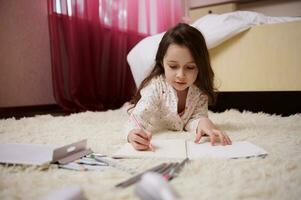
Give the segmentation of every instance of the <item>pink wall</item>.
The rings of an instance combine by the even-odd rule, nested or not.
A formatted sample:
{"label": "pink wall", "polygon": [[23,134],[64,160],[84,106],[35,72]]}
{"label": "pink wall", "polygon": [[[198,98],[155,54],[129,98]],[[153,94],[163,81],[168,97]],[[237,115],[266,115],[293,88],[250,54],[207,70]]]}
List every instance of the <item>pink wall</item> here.
{"label": "pink wall", "polygon": [[53,97],[51,75],[50,47],[49,40],[49,35],[47,15],[47,0],[0,0],[0,86],[0,107],[9,107],[33,105],[54,104],[55,102]]}

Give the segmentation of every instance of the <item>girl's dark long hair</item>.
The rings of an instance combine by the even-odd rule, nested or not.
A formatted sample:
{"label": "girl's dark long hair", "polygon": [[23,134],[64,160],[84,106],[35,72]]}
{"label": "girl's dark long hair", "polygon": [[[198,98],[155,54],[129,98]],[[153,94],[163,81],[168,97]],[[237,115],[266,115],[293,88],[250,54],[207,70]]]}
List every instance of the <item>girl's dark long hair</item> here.
{"label": "girl's dark long hair", "polygon": [[135,106],[141,97],[140,91],[155,77],[164,74],[163,59],[170,44],[175,44],[187,47],[192,55],[196,64],[198,68],[198,75],[196,80],[194,84],[204,93],[208,96],[209,104],[214,104],[216,98],[214,84],[214,73],[211,66],[209,54],[204,37],[199,30],[187,24],[183,23],[179,23],[179,24],[172,28],[167,31],[164,35],[159,45],[155,60],[155,64],[153,69],[147,77],[143,80],[138,89],[136,93],[130,102]]}

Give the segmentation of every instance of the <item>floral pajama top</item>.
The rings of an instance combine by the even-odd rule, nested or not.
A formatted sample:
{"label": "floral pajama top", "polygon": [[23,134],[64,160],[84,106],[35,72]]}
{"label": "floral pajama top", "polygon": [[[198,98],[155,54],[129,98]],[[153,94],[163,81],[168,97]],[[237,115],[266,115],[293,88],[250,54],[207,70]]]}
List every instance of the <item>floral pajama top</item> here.
{"label": "floral pajama top", "polygon": [[184,130],[187,131],[195,132],[200,118],[208,116],[208,97],[203,93],[200,90],[197,86],[193,85],[189,87],[187,96],[186,101],[185,110],[179,114],[177,110],[178,104],[178,99],[176,91],[169,83],[167,83],[164,76],[160,75],[161,76],[154,77],[146,87],[141,90],[141,98],[136,105],[131,111],[130,117],[126,124],[125,131],[127,137],[128,133],[133,129],[139,128],[132,116],[133,114],[137,120],[143,128],[151,132],[167,129],[169,130],[180,131]]}

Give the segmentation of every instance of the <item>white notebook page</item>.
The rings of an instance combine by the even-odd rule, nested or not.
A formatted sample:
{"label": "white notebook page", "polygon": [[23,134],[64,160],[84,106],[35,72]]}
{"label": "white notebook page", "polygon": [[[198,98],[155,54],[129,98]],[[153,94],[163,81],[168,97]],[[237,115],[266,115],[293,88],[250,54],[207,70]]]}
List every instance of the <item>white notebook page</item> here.
{"label": "white notebook page", "polygon": [[231,158],[249,157],[253,156],[266,155],[267,153],[266,151],[249,142],[245,141],[239,142],[233,142],[232,145],[228,145],[222,146],[224,145],[219,144],[212,146],[210,142],[208,142],[200,144],[195,144],[194,142],[188,141],[187,142],[187,154],[190,159],[195,159],[203,157],[210,157]]}
{"label": "white notebook page", "polygon": [[151,141],[151,143],[156,151],[152,152],[154,151],[139,151],[135,150],[133,146],[129,143],[126,144],[119,149],[113,156],[114,157],[131,158],[129,157],[135,158],[144,157],[148,157],[169,158],[186,158],[186,147],[185,140],[175,139],[167,139],[165,140],[155,139]]}

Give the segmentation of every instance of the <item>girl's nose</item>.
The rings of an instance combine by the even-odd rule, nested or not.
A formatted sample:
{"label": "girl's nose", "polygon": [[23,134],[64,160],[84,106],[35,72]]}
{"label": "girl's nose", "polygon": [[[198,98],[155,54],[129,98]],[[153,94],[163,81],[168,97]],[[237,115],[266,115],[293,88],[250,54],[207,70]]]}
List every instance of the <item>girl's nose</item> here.
{"label": "girl's nose", "polygon": [[180,68],[177,72],[176,76],[179,78],[183,78],[185,75],[183,70],[181,69]]}

